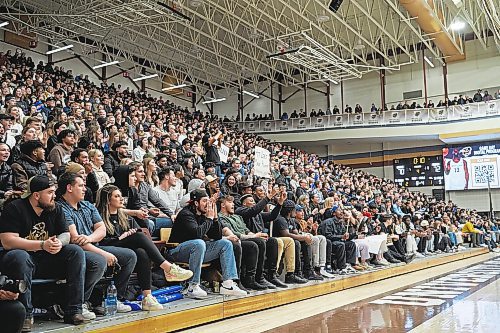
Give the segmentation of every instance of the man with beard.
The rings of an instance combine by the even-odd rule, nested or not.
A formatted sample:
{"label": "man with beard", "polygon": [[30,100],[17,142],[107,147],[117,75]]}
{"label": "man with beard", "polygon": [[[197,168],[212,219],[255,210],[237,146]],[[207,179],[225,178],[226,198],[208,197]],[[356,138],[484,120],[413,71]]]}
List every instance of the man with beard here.
{"label": "man with beard", "polygon": [[77,245],[69,244],[70,238],[67,223],[61,208],[55,206],[55,195],[56,187],[47,176],[34,176],[28,181],[27,190],[20,199],[14,201],[6,206],[0,219],[0,240],[5,250],[0,254],[1,258],[0,263],[2,273],[13,279],[23,279],[26,283],[27,289],[25,293],[19,295],[19,299],[26,309],[26,316],[23,331],[30,331],[33,325],[33,321],[31,297],[31,282],[33,278],[49,278],[66,279],[67,294],[64,319],[65,323],[81,324],[89,320],[82,313],[82,307],[84,296],[85,270],[85,258],[83,250]]}
{"label": "man with beard", "polygon": [[104,161],[103,170],[107,173],[110,178],[113,176],[113,172],[117,169],[120,164],[121,160],[128,157],[128,143],[125,141],[119,141],[114,143],[112,147],[112,151],[106,154]]}

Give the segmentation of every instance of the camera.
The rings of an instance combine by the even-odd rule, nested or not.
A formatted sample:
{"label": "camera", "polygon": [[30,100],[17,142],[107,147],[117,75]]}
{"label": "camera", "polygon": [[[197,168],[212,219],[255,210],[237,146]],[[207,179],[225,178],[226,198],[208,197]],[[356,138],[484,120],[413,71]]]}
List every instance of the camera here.
{"label": "camera", "polygon": [[14,293],[25,293],[27,289],[27,285],[25,281],[23,280],[14,280],[10,279],[5,275],[0,275],[0,290],[8,291]]}

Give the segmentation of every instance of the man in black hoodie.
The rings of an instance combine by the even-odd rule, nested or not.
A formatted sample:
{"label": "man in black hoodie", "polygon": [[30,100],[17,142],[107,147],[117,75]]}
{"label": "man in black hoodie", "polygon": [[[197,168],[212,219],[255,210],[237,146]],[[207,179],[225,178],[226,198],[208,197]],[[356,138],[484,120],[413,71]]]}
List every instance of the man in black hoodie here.
{"label": "man in black hoodie", "polygon": [[123,141],[118,141],[113,144],[111,152],[107,153],[104,159],[103,170],[107,173],[110,178],[113,176],[113,172],[117,169],[120,164],[121,160],[128,157],[128,146],[127,142]]}
{"label": "man in black hoodie", "polygon": [[170,254],[175,261],[185,262],[189,262],[189,269],[193,272],[193,276],[188,288],[188,296],[195,298],[205,298],[208,294],[199,286],[201,278],[201,264],[219,259],[221,265],[223,280],[220,286],[220,294],[227,295],[245,296],[247,293],[239,288],[235,280],[238,280],[237,268],[233,250],[233,246],[231,241],[222,237],[222,226],[218,221],[215,197],[209,198],[205,190],[201,189],[196,189],[190,193],[190,203],[179,212],[174,223],[169,241],[172,242],[180,243],[177,247],[171,250]]}

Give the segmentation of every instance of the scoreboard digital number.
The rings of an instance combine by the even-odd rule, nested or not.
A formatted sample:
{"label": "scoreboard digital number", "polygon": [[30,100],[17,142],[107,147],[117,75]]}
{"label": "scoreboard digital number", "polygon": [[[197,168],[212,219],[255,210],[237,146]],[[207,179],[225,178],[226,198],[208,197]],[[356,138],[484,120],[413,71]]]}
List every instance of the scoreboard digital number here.
{"label": "scoreboard digital number", "polygon": [[435,186],[443,186],[444,184],[443,163],[442,156],[428,156],[400,159],[394,159],[393,163],[394,173],[394,180],[398,185],[408,187]]}

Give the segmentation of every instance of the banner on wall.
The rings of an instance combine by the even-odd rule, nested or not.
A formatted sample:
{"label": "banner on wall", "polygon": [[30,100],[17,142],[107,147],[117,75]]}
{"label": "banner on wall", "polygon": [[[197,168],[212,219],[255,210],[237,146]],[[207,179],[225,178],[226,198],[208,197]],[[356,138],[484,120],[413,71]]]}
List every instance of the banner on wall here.
{"label": "banner on wall", "polygon": [[261,177],[268,178],[272,177],[271,176],[270,165],[270,152],[266,149],[259,147],[255,147],[254,162],[254,175]]}
{"label": "banner on wall", "polygon": [[452,190],[487,189],[489,184],[490,188],[500,188],[500,176],[499,172],[500,160],[500,143],[482,144],[452,147],[443,149],[445,189]]}
{"label": "banner on wall", "polygon": [[218,150],[219,155],[221,162],[226,163],[228,162],[229,151],[229,147],[223,144],[222,143]]}

